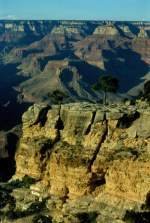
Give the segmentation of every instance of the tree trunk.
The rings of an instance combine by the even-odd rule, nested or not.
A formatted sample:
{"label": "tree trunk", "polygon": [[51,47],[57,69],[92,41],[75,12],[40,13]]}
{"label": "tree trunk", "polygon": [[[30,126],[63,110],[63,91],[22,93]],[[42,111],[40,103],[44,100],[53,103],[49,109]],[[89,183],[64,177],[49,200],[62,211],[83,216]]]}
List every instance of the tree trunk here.
{"label": "tree trunk", "polygon": [[103,102],[104,105],[106,105],[106,97],[107,99],[106,95],[106,91],[104,91]]}

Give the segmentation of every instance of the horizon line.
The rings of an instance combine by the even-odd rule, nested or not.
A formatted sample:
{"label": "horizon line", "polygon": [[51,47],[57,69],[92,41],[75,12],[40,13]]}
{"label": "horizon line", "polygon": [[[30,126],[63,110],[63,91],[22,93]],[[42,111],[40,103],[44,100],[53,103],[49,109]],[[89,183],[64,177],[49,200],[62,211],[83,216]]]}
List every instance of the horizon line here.
{"label": "horizon line", "polygon": [[76,21],[85,22],[83,21],[88,22],[92,21],[95,22],[150,22],[150,20],[124,20],[120,19],[122,20],[108,19],[16,19],[18,18],[14,19],[6,19],[0,18],[0,21]]}

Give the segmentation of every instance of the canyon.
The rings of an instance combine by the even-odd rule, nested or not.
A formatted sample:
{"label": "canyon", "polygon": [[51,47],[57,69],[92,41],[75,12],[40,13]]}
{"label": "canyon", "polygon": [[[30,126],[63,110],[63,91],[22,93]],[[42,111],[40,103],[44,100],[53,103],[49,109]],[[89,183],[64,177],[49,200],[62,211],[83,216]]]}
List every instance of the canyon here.
{"label": "canyon", "polygon": [[[6,128],[5,122],[8,129],[21,122],[21,117],[24,111],[31,105],[38,102],[45,102],[51,104],[56,101],[53,97],[53,93],[56,89],[64,95],[63,100],[64,103],[80,101],[86,101],[95,102],[102,99],[102,91],[97,92],[92,90],[92,85],[95,84],[101,75],[114,75],[119,81],[119,88],[117,94],[108,94],[109,102],[124,100],[126,98],[136,97],[142,92],[144,83],[149,80],[150,48],[150,22],[123,22],[101,21],[8,21],[4,21],[0,20],[0,73],[1,77],[0,88],[0,115],[1,129]],[[13,117],[9,114],[13,113]]]}
{"label": "canyon", "polygon": [[[0,220],[4,223],[14,222],[19,223],[25,222],[34,223],[121,223],[150,223],[150,111],[149,102],[139,97],[143,92],[144,84],[150,80],[150,22],[76,21],[4,21],[0,20],[0,27]],[[100,76],[111,75],[118,79],[119,87],[117,93],[107,93],[107,104],[102,104],[103,92],[94,90],[92,86],[98,82]]]}

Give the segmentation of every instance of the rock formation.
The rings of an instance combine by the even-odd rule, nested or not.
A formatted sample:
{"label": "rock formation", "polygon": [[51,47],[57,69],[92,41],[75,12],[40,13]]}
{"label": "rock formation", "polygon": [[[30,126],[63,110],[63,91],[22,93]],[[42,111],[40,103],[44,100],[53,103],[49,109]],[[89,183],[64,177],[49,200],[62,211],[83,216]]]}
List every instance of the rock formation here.
{"label": "rock formation", "polygon": [[[145,80],[149,80],[150,48],[149,30],[150,26],[149,22],[122,22],[100,21],[42,21],[0,21],[0,60],[1,80],[6,86],[0,88],[1,102],[2,106],[8,103],[7,109],[3,109],[5,113],[1,115],[3,121],[5,114],[17,113],[13,110],[15,107],[19,114],[14,118],[13,123],[18,124],[21,120],[21,116],[28,104],[40,102],[51,103],[51,96],[55,89],[59,89],[63,94],[67,94],[68,99],[63,102],[91,101],[95,102],[102,99],[102,92],[96,92],[91,89],[101,75],[109,74],[115,76],[119,81],[119,88],[117,94],[108,94],[109,101],[119,101],[126,97],[138,96],[142,90]],[[12,121],[8,120],[10,116],[7,115],[8,124],[13,127]],[[64,64],[68,64],[65,68]]]}
{"label": "rock formation", "polygon": [[141,27],[138,35],[139,38],[148,38],[148,35],[146,31],[143,27]]}
{"label": "rock formation", "polygon": [[117,29],[114,25],[107,25],[105,26],[98,26],[95,30],[93,34],[101,35],[108,36],[112,36],[115,35],[113,36],[119,35],[119,31]]}
{"label": "rock formation", "polygon": [[124,25],[120,25],[119,27],[124,35],[132,37],[133,37],[137,36],[133,33],[135,32],[132,32],[131,28],[128,27],[130,26]]}
{"label": "rock formation", "polygon": [[[46,198],[46,205],[48,212],[55,222],[82,222],[81,218],[89,219],[94,218],[95,220],[88,222],[123,222],[127,215],[128,211],[140,212],[145,204],[150,190],[150,167],[149,163],[150,157],[150,129],[149,120],[150,112],[149,108],[144,109],[137,106],[113,105],[105,107],[99,104],[81,103],[48,106],[45,104],[36,104],[28,109],[22,117],[23,125],[22,129],[23,133],[18,146],[15,157],[16,163],[16,173],[12,181],[19,179],[22,183],[27,176],[34,180],[28,190],[30,203],[34,202],[35,196],[41,201]],[[20,193],[25,193],[20,189],[16,191],[16,188],[13,192],[13,196],[21,196]],[[17,197],[16,202],[20,202]],[[25,197],[23,202],[27,202]]]}
{"label": "rock formation", "polygon": [[[34,221],[39,222],[43,218],[50,222],[78,223],[85,222],[107,222],[123,222],[128,218],[134,218],[134,222],[142,222],[141,218],[147,216],[148,212],[150,179],[149,163],[150,149],[149,108],[141,108],[137,106],[114,105],[105,107],[95,104],[83,103],[63,104],[72,102],[101,100],[102,93],[93,91],[92,87],[97,81],[100,75],[110,74],[116,76],[119,80],[119,89],[117,94],[108,94],[108,101],[118,102],[127,97],[137,96],[142,89],[145,81],[149,80],[150,46],[149,32],[150,22],[62,21],[0,21],[0,68],[1,72],[0,99],[0,130],[6,130],[0,134],[0,156],[1,160],[0,175],[10,170],[9,176],[14,173],[16,160],[16,174],[10,182],[0,185],[0,207],[3,214],[9,216],[9,221],[13,215],[17,222],[23,217],[25,223],[38,212],[43,215]],[[22,114],[28,106],[35,103],[42,103],[33,105],[23,116],[22,136],[15,152],[18,137],[7,130],[20,123]],[[56,90],[64,96],[62,106],[52,105],[55,101],[53,97]],[[14,160],[9,167],[10,160]]]}

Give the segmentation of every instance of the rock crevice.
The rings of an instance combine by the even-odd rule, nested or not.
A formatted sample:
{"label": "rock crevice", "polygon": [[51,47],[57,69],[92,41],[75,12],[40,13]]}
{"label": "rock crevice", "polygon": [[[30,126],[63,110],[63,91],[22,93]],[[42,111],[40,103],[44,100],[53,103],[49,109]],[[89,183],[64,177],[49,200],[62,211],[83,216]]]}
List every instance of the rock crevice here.
{"label": "rock crevice", "polygon": [[[101,194],[103,189],[107,193],[134,201],[141,203],[146,199],[146,195],[149,191],[150,184],[148,180],[150,176],[148,171],[149,165],[149,146],[150,142],[148,132],[150,131],[148,121],[146,118],[150,116],[150,111],[139,110],[136,106],[110,106],[104,107],[98,104],[82,103],[75,103],[71,104],[65,104],[60,106],[54,105],[50,107],[46,105],[35,105],[29,109],[23,116],[23,134],[20,140],[19,148],[16,153],[16,164],[17,168],[15,177],[22,177],[27,175],[40,180],[40,184],[47,189],[48,193],[53,196],[57,196],[61,198],[75,199],[90,194]],[[42,110],[47,111],[42,118],[45,120],[41,126],[40,114]],[[130,123],[125,124],[124,116]],[[144,190],[141,191],[141,185]]]}

